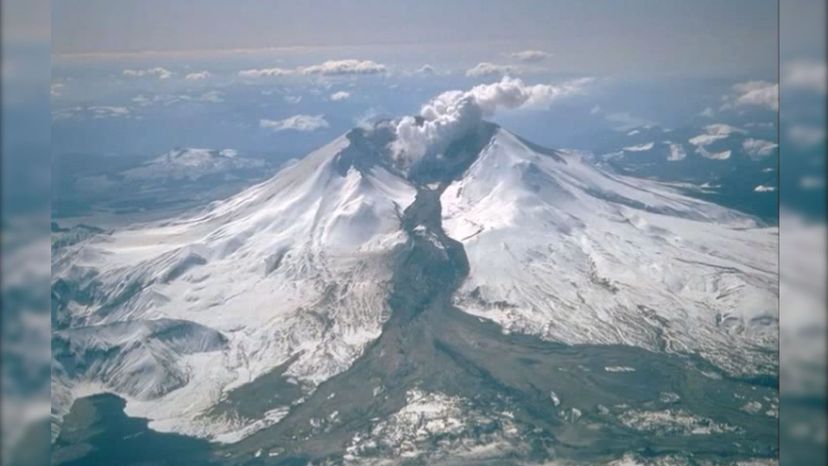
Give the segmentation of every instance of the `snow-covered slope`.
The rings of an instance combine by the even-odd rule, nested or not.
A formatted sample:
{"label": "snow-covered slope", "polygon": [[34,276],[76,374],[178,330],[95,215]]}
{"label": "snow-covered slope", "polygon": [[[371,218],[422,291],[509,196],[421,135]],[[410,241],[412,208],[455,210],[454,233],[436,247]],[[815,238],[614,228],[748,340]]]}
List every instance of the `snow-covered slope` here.
{"label": "snow-covered slope", "polygon": [[[75,396],[93,391],[112,391],[127,398],[127,413],[151,418],[153,427],[217,438],[239,424],[204,416],[229,390],[253,380],[279,366],[289,362],[285,375],[309,388],[348,367],[370,340],[376,338],[387,316],[386,293],[394,251],[406,238],[399,225],[399,211],[413,201],[415,189],[407,182],[375,164],[372,153],[351,147],[353,134],[339,138],[268,180],[224,201],[191,218],[164,223],[141,225],[126,230],[82,238],[54,250],[53,273],[58,349],[54,362],[54,413],[59,419],[68,409]],[[158,335],[158,318],[176,322],[175,344]]]}
{"label": "snow-covered slope", "polygon": [[530,333],[561,342],[635,345],[649,349],[698,353],[731,373],[775,372],[777,332],[777,229],[762,227],[748,217],[731,210],[684,196],[655,182],[614,175],[598,169],[577,152],[544,150],[500,129],[462,177],[451,184],[441,195],[443,224],[448,236],[462,242],[469,259],[470,273],[454,300],[463,311],[498,322],[507,331]]}
{"label": "snow-covered slope", "polygon": [[[774,372],[777,322],[776,231],[734,211],[684,196],[662,184],[603,172],[577,152],[553,151],[533,145],[489,123],[480,122],[437,149],[403,165],[394,149],[394,123],[384,122],[371,129],[355,129],[263,182],[187,218],[110,232],[81,227],[59,232],[53,243],[54,344],[53,411],[57,425],[77,397],[105,390],[127,398],[126,414],[150,418],[150,427],[231,443],[294,414],[292,408],[309,400],[320,383],[347,370],[390,321],[389,291],[403,280],[427,282],[429,277],[405,273],[405,262],[396,262],[397,253],[417,251],[417,237],[425,235],[442,252],[452,239],[462,242],[471,270],[453,300],[462,311],[499,323],[505,331],[525,333],[564,343],[632,345],[658,351],[696,353],[735,375]],[[456,261],[430,263],[436,259],[422,253],[410,263],[431,271],[457,265],[447,276],[463,278],[466,263],[461,250]],[[395,311],[408,312],[406,298],[429,302],[428,283],[413,283],[397,296]],[[262,392],[291,392],[291,397],[250,400]],[[413,223],[402,226],[403,211],[413,204],[419,190],[420,206],[407,212]]]}

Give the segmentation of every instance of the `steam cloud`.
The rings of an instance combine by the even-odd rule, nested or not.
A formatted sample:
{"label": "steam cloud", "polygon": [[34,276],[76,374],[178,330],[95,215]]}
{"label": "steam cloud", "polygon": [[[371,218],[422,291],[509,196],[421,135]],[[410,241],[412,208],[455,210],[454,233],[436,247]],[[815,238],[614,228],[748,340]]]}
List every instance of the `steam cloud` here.
{"label": "steam cloud", "polygon": [[449,91],[438,95],[422,106],[419,119],[410,116],[402,118],[396,125],[396,139],[390,144],[393,155],[403,166],[410,166],[428,154],[439,154],[458,136],[470,130],[480,123],[484,117],[492,116],[500,109],[515,109],[525,107],[536,107],[546,105],[559,98],[583,92],[583,88],[592,81],[591,77],[568,81],[557,85],[545,84],[527,85],[520,79],[505,77],[498,82],[476,86],[467,91]]}

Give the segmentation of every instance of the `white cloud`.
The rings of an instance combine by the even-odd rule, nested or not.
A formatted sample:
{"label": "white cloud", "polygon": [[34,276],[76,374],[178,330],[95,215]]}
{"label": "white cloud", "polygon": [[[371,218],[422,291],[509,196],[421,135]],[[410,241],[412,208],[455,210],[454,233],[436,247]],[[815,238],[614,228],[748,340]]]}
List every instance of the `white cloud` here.
{"label": "white cloud", "polygon": [[60,83],[52,83],[50,89],[50,95],[53,97],[57,97],[62,95],[62,91],[64,88],[64,84]]}
{"label": "white cloud", "polygon": [[765,140],[749,138],[742,141],[742,148],[750,157],[756,159],[766,157],[774,153],[775,150],[778,146],[778,144]]}
{"label": "white cloud", "polygon": [[696,146],[695,152],[703,157],[714,160],[726,160],[730,158],[732,154],[732,150],[726,150],[718,152],[711,152],[707,150],[707,146],[712,144],[720,140],[726,139],[734,134],[744,134],[745,130],[721,123],[704,126],[704,133],[693,137],[688,140],[691,145]]}
{"label": "white cloud", "polygon": [[192,100],[203,102],[214,103],[224,102],[223,95],[220,91],[212,90],[204,93],[196,97]]}
{"label": "white cloud", "polygon": [[185,77],[186,80],[194,81],[195,80],[203,80],[209,78],[211,75],[211,73],[205,70],[206,71],[195,72],[187,74]]}
{"label": "white cloud", "polygon": [[783,68],[781,83],[787,88],[802,89],[822,94],[826,94],[826,65],[825,61],[798,60],[786,64]]}
{"label": "white cloud", "polygon": [[422,106],[419,120],[414,117],[404,117],[396,123],[396,139],[391,143],[391,148],[396,158],[404,165],[409,166],[428,153],[439,153],[458,135],[478,125],[484,117],[493,115],[500,109],[515,109],[525,107],[547,105],[559,98],[583,92],[584,87],[593,80],[586,78],[569,81],[556,85],[541,84],[528,85],[519,79],[504,77],[500,82],[478,85],[467,91],[449,91],[438,95]]}
{"label": "white cloud", "polygon": [[387,72],[387,67],[371,60],[343,59],[345,60],[329,60],[320,64],[290,69],[274,67],[274,68],[251,69],[243,70],[238,72],[239,77],[251,79],[273,77],[280,77],[294,75],[321,75],[328,76],[361,75],[381,74]]}
{"label": "white cloud", "polygon": [[514,67],[506,65],[499,65],[487,62],[481,62],[472,68],[468,69],[465,74],[469,77],[484,77],[501,76],[514,73],[516,70]]}
{"label": "white cloud", "polygon": [[636,145],[625,147],[624,146],[623,151],[634,152],[640,152],[647,151],[651,150],[654,146],[654,142],[651,142],[647,143]]}
{"label": "white cloud", "polygon": [[707,151],[705,147],[700,146],[696,150],[697,153],[703,157],[713,160],[726,160],[730,158],[732,154],[732,150],[728,150],[717,152],[711,152]]}
{"label": "white cloud", "polygon": [[728,136],[732,134],[742,134],[746,132],[741,129],[727,124],[721,123],[716,123],[714,124],[707,125],[703,128],[707,134],[712,134],[719,135]]}
{"label": "white cloud", "polygon": [[725,139],[734,134],[744,134],[745,131],[727,124],[717,123],[704,126],[704,133],[691,138],[687,141],[693,145],[699,147],[707,146],[719,140]]}
{"label": "white cloud", "polygon": [[760,185],[759,185],[754,188],[755,193],[756,192],[772,192],[776,191],[776,188],[772,186]]}
{"label": "white cloud", "polygon": [[91,106],[86,108],[92,114],[92,118],[111,118],[128,116],[131,113],[127,107],[119,106]]}
{"label": "white cloud", "polygon": [[669,161],[679,161],[685,159],[687,155],[685,150],[681,144],[669,143],[670,154],[667,159]]}
{"label": "white cloud", "polygon": [[769,109],[774,111],[778,110],[778,84],[762,81],[748,81],[733,85],[733,90],[735,94],[722,97],[725,102],[722,107],[723,110],[739,107],[757,107]]}
{"label": "white cloud", "polygon": [[238,72],[238,76],[242,78],[253,78],[274,77],[278,77],[285,76],[293,74],[293,70],[286,69],[280,68],[265,68],[261,69],[250,69],[242,70]]}
{"label": "white cloud", "polygon": [[329,97],[331,101],[342,101],[347,99],[350,98],[351,94],[349,92],[345,91],[339,91],[330,95],[330,97]]}
{"label": "white cloud", "polygon": [[386,72],[386,66],[370,60],[344,59],[346,60],[330,60],[318,65],[314,65],[297,69],[301,74],[338,75],[356,75],[379,74]]}
{"label": "white cloud", "polygon": [[302,100],[302,96],[300,95],[288,95],[283,97],[284,101],[291,104],[297,104],[301,102]]}
{"label": "white cloud", "polygon": [[511,56],[523,62],[530,63],[536,63],[544,60],[549,57],[549,54],[543,51],[537,50],[524,50],[524,51],[513,53]]}
{"label": "white cloud", "polygon": [[177,103],[188,102],[219,103],[224,101],[222,92],[215,90],[210,90],[199,95],[183,94],[161,94],[155,95],[150,98],[142,94],[137,95],[130,100],[136,104],[143,107],[154,104],[165,106],[169,106]]}
{"label": "white cloud", "polygon": [[170,78],[172,76],[172,72],[162,67],[154,67],[147,69],[127,69],[123,70],[123,75],[129,77],[155,77],[162,80]]}
{"label": "white cloud", "polygon": [[421,67],[415,71],[416,74],[429,75],[433,75],[435,74],[435,70],[431,65],[427,64],[426,64]]}
{"label": "white cloud", "polygon": [[699,115],[705,117],[709,118],[713,118],[715,113],[713,109],[710,107],[706,107],[703,111],[699,113]]}
{"label": "white cloud", "polygon": [[64,120],[72,118],[107,119],[116,118],[130,118],[132,114],[129,108],[121,106],[112,106],[97,105],[93,106],[80,106],[58,109],[53,112],[53,120]]}
{"label": "white cloud", "polygon": [[259,123],[261,128],[269,129],[275,131],[283,131],[288,130],[308,132],[329,127],[329,123],[324,119],[323,115],[313,115],[299,114],[280,120],[261,119]]}
{"label": "white cloud", "polygon": [[719,140],[724,139],[728,136],[725,135],[707,134],[700,134],[689,139],[688,142],[692,145],[699,147],[700,146],[706,146],[711,144]]}
{"label": "white cloud", "polygon": [[800,148],[809,148],[817,145],[823,142],[826,137],[825,127],[804,125],[791,125],[787,131],[787,135],[791,142]]}
{"label": "white cloud", "polygon": [[150,104],[153,101],[142,94],[140,94],[131,99],[131,101],[141,106],[145,106]]}

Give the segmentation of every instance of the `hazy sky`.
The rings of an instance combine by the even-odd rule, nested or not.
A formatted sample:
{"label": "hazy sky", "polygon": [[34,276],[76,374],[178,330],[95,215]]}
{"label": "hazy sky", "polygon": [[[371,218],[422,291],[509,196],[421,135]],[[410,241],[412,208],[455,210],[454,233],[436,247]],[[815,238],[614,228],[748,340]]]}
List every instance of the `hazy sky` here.
{"label": "hazy sky", "polygon": [[368,119],[416,114],[424,103],[442,92],[495,83],[507,76],[520,78],[527,85],[555,85],[589,77],[589,84],[544,108],[500,112],[490,118],[540,143],[556,147],[586,148],[598,130],[618,131],[636,125],[679,127],[702,117],[703,122],[765,123],[776,114],[778,4],[775,0],[409,0],[328,0],[300,1],[222,0],[61,0],[53,3],[52,114],[54,151],[156,155],[177,146],[233,148],[244,152],[269,151],[302,154]]}
{"label": "hazy sky", "polygon": [[319,48],[346,46],[368,46],[393,50],[405,45],[435,52],[450,49],[456,58],[481,59],[524,49],[539,49],[549,52],[561,73],[624,74],[694,76],[773,75],[777,53],[777,2],[773,0],[648,0],[598,1],[459,0],[445,1],[328,0],[310,2],[238,0],[155,0],[133,1],[109,0],[62,0],[53,4],[53,49],[56,54],[153,51],[180,51],[301,46]]}

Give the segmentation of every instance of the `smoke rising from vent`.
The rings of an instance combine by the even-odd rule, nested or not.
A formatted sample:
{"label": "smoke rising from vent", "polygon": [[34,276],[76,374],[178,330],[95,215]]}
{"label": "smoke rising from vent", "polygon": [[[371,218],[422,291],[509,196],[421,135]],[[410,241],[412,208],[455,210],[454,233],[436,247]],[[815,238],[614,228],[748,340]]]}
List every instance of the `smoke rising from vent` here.
{"label": "smoke rising from vent", "polygon": [[391,149],[394,156],[403,167],[409,167],[428,154],[440,154],[452,140],[475,127],[486,117],[493,116],[499,109],[513,109],[548,105],[557,99],[567,96],[582,93],[586,85],[592,82],[592,78],[582,78],[557,84],[545,84],[527,85],[520,79],[506,76],[496,83],[478,85],[467,91],[456,90],[445,92],[433,98],[421,107],[419,117],[407,116],[398,121],[395,128],[396,138],[391,144]]}

